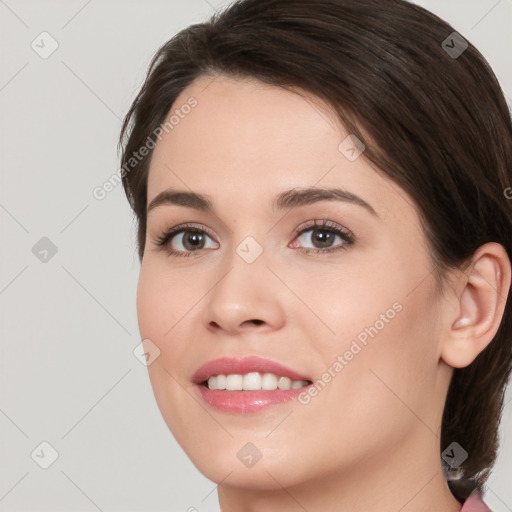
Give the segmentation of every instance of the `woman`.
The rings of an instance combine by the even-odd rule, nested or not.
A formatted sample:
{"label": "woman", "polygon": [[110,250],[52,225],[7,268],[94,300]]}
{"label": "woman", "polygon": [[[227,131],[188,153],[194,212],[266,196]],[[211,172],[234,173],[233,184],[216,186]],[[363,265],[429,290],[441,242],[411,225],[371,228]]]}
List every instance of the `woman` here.
{"label": "woman", "polygon": [[240,0],[205,23],[188,27],[162,46],[152,60],[145,83],[128,112],[121,132],[123,184],[137,221],[141,268],[137,296],[138,320],[156,400],[168,427],[198,469],[217,484],[221,511],[465,511],[489,510],[481,497],[497,454],[500,413],[512,363],[511,265],[512,253],[512,204],[507,193],[512,183],[512,123],[504,96],[491,69],[478,51],[449,25],[422,8],[401,0]]}

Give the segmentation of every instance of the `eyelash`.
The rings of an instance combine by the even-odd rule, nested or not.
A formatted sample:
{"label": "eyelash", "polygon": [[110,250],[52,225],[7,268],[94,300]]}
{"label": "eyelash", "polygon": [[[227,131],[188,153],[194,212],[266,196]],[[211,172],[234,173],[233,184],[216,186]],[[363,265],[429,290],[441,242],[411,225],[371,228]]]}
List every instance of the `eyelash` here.
{"label": "eyelash", "polygon": [[[354,243],[355,239],[354,235],[347,229],[327,220],[323,220],[319,225],[315,219],[314,224],[308,224],[307,226],[301,225],[295,232],[295,237],[298,237],[304,233],[313,229],[318,229],[338,235],[343,239],[344,243],[335,247],[323,249],[298,247],[297,250],[303,253],[333,253],[333,252],[346,249]],[[192,224],[180,224],[164,232],[154,240],[158,250],[163,250],[171,240],[173,236],[189,230],[200,233],[204,233],[213,238],[212,233],[207,229],[203,227],[200,228]],[[185,252],[167,248],[168,256],[185,257],[193,256],[201,250],[193,251],[187,251]]]}

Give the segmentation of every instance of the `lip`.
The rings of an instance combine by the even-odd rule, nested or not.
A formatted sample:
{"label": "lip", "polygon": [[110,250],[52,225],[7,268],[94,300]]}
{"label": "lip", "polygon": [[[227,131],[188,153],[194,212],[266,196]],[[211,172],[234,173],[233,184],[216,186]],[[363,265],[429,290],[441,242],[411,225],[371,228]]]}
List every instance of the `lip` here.
{"label": "lip", "polygon": [[278,389],[274,390],[248,391],[218,390],[211,390],[203,384],[209,377],[224,374],[246,374],[251,372],[270,373],[287,377],[293,380],[313,381],[312,379],[277,362],[255,356],[239,358],[224,357],[210,361],[200,367],[192,377],[197,392],[204,402],[220,411],[241,414],[259,412],[273,406],[287,402],[294,399],[302,392],[308,388],[308,386],[295,389],[285,390]]}

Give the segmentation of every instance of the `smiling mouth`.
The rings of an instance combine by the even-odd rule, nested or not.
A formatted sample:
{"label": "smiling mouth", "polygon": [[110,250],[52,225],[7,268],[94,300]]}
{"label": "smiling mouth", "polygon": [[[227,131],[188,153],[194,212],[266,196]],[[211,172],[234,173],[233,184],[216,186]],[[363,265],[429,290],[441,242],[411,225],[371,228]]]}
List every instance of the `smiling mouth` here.
{"label": "smiling mouth", "polygon": [[200,384],[211,390],[230,391],[263,391],[284,390],[299,389],[313,383],[308,380],[293,380],[285,376],[281,376],[271,373],[252,372],[244,374],[222,374],[211,376]]}

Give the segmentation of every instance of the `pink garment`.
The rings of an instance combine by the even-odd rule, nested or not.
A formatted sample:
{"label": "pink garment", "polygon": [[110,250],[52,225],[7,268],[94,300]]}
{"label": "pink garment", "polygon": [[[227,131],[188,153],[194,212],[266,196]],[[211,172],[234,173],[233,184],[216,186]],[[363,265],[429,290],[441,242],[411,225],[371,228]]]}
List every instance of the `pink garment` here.
{"label": "pink garment", "polygon": [[474,490],[465,501],[460,511],[461,512],[492,512],[483,501],[482,496],[478,491],[479,490]]}

